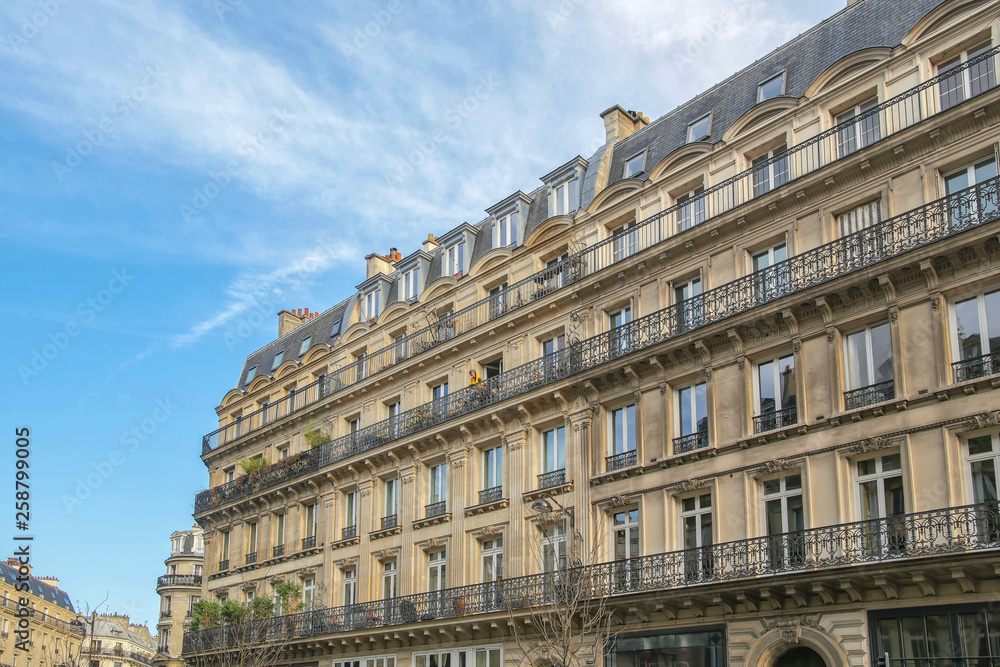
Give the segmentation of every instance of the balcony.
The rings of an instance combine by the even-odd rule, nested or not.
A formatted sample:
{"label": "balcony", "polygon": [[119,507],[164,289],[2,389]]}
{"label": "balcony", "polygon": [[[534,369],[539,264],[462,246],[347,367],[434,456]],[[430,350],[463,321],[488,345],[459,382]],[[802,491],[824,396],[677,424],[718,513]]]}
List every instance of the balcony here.
{"label": "balcony", "polygon": [[229,568],[230,562],[228,558],[224,560],[220,560],[218,564],[218,569],[220,572],[227,571]]}
{"label": "balcony", "polygon": [[[564,577],[592,599],[652,592],[680,594],[702,584],[749,581],[759,585],[759,578],[790,573],[806,574],[855,566],[901,563],[915,559],[1000,550],[1000,504],[995,502],[921,512],[721,543],[697,549],[683,550],[573,568]],[[382,600],[324,609],[263,620],[266,627],[255,628],[251,636],[308,637],[346,631],[429,621],[559,603],[560,587],[554,585],[552,572],[393,598],[389,604]],[[239,640],[239,636],[212,628],[184,634],[184,653],[216,650]]]}
{"label": "balcony", "polygon": [[171,617],[172,613],[173,612],[169,609],[164,609],[166,610],[161,610],[160,614],[160,618],[167,618]]}
{"label": "balcony", "polygon": [[316,536],[314,535],[312,536],[306,537],[301,540],[301,550],[311,549],[316,547]]}
{"label": "balcony", "polygon": [[503,500],[503,490],[502,486],[497,486],[485,489],[479,491],[478,501],[480,505],[498,502]]}
{"label": "balcony", "polygon": [[[408,356],[398,351],[411,350],[410,358],[495,319],[497,302],[503,303],[505,314],[528,305],[538,299],[611,267],[625,257],[645,251],[767,194],[760,187],[760,173],[781,170],[782,178],[767,185],[768,194],[854,154],[860,147],[844,140],[845,136],[864,137],[861,148],[872,146],[950,108],[994,89],[994,81],[983,85],[949,106],[942,106],[934,91],[963,75],[966,70],[978,68],[1000,53],[1000,46],[920,84],[880,104],[718,184],[695,197],[661,211],[629,228],[627,253],[622,253],[622,234],[606,239],[493,295],[487,297],[365,357],[365,373],[359,373],[357,365],[351,364],[269,405],[203,436],[203,453],[207,453],[296,412],[302,411],[323,399],[403,361]],[[773,272],[764,278],[745,305],[768,303],[792,287]],[[692,312],[689,320],[682,312],[677,319],[678,328],[697,328],[700,314]],[[692,219],[691,210],[700,212]]]}
{"label": "balcony", "polygon": [[606,457],[606,468],[607,472],[612,472],[637,465],[637,453],[634,449]]}
{"label": "balcony", "polygon": [[387,516],[382,517],[380,522],[381,530],[389,530],[395,528],[399,525],[398,520],[398,514],[392,514]]}
{"label": "balcony", "polygon": [[957,383],[986,377],[1000,373],[1000,353],[992,353],[986,355],[962,360],[952,364],[954,377],[954,381]]}
{"label": "balcony", "polygon": [[890,380],[885,382],[875,384],[849,391],[844,393],[845,407],[846,410],[853,410],[895,399],[894,381]]}
{"label": "balcony", "polygon": [[[453,393],[261,469],[252,480],[248,475],[197,494],[195,505],[196,514],[308,474],[326,466],[486,408],[490,408],[546,386],[617,361],[623,354],[620,341],[628,339],[628,355],[648,350],[686,334],[751,311],[762,305],[760,284],[777,284],[769,277],[780,276],[781,292],[767,292],[767,299],[774,300],[815,288],[914,250],[928,246],[1000,218],[1000,181],[997,177],[823,245],[698,295],[699,325],[693,328],[683,318],[689,302],[684,301],[615,328],[615,336],[599,334]],[[708,444],[698,433],[674,440],[674,453],[692,451]]]}
{"label": "balcony", "polygon": [[283,544],[273,546],[272,551],[272,558],[277,558],[285,555],[285,545]]}
{"label": "balcony", "polygon": [[258,555],[256,551],[245,554],[245,565],[251,565],[256,563],[258,559]]}
{"label": "balcony", "polygon": [[538,489],[545,489],[560,486],[566,483],[566,471],[564,468],[540,474],[537,476],[538,482]]}
{"label": "balcony", "polygon": [[425,518],[430,518],[442,516],[447,513],[446,500],[425,505]]}
{"label": "balcony", "polygon": [[348,540],[353,539],[357,537],[357,528],[356,523],[355,525],[347,526],[342,529],[341,540]]}
{"label": "balcony", "polygon": [[196,586],[200,587],[202,582],[202,575],[196,575],[168,574],[158,577],[157,582],[157,588],[165,586]]}
{"label": "balcony", "polygon": [[678,454],[685,453],[708,447],[708,430],[702,430],[686,435],[684,435],[674,438],[672,442],[673,446],[673,453]]}
{"label": "balcony", "polygon": [[798,420],[796,405],[785,409],[768,412],[754,417],[754,433],[761,433],[795,425]]}

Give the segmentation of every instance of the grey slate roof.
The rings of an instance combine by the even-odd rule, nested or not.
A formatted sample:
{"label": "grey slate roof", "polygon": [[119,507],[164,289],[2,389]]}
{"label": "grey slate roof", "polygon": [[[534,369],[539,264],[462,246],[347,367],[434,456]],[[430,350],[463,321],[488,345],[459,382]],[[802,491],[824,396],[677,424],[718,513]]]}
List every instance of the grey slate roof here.
{"label": "grey slate roof", "polygon": [[[47,584],[31,575],[28,582],[30,593],[47,601],[65,609],[75,614],[76,612],[70,599],[67,593],[60,589]],[[6,582],[15,587],[19,583],[17,579],[18,575],[17,569],[9,565],[5,562],[0,562],[0,574]]]}
{"label": "grey slate roof", "polygon": [[915,23],[945,0],[863,0],[853,4],[710,89],[615,145],[609,173],[608,186],[623,179],[624,161],[648,148],[644,172],[638,176],[645,179],[655,165],[673,151],[686,143],[688,124],[713,111],[713,118],[709,142],[718,142],[731,124],[756,105],[758,84],[786,69],[785,96],[799,98],[820,74],[844,57],[864,48],[875,47],[896,47]]}

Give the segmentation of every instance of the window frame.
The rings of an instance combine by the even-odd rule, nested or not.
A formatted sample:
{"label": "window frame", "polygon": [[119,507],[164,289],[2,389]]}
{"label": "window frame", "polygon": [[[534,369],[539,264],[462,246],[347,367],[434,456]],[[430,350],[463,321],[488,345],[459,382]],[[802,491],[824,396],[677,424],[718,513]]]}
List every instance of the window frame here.
{"label": "window frame", "polygon": [[[633,155],[625,160],[623,168],[622,177],[624,179],[634,178],[640,174],[644,173],[645,169],[646,150],[644,148],[642,151]],[[637,162],[638,168],[633,170],[629,169]]]}
{"label": "window frame", "polygon": [[[686,143],[692,143],[706,140],[711,137],[714,111],[710,112],[688,123],[686,135],[687,139]],[[695,136],[695,129],[705,121],[705,132],[699,136]]]}
{"label": "window frame", "polygon": [[420,293],[419,276],[421,267],[417,265],[403,272],[401,279],[402,292],[404,300],[409,301],[417,299]]}
{"label": "window frame", "polygon": [[365,294],[364,308],[365,312],[366,320],[370,320],[378,318],[381,313],[381,299],[382,291],[380,285],[371,291]]}
{"label": "window frame", "polygon": [[[574,212],[579,209],[580,189],[580,177],[574,176],[551,186],[553,201],[553,215],[570,215]],[[575,184],[575,193],[573,192],[574,188],[573,184]]]}
{"label": "window frame", "polygon": [[[758,84],[757,89],[757,102],[758,104],[774,98],[784,96],[786,91],[786,69],[771,76]],[[767,85],[780,78],[780,82],[779,91],[775,94],[764,97],[764,90]]]}
{"label": "window frame", "polygon": [[443,276],[455,276],[465,274],[466,247],[466,242],[464,238],[445,248],[443,271]]}
{"label": "window frame", "polygon": [[520,211],[515,208],[502,215],[496,216],[494,223],[494,248],[503,248],[516,247],[519,242]]}

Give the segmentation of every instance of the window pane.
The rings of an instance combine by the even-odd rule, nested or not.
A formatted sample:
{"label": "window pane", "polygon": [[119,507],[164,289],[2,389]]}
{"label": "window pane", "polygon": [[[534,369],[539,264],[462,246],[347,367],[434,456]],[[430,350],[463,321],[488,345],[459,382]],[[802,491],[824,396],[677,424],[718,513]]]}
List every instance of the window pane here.
{"label": "window pane", "polygon": [[905,513],[905,509],[903,491],[903,483],[901,475],[885,479],[885,494],[886,516],[896,515]]}
{"label": "window pane", "polygon": [[887,455],[882,458],[882,467],[883,471],[899,470],[901,467],[901,455],[897,453],[898,454]]}
{"label": "window pane", "polygon": [[765,495],[768,495],[780,492],[781,489],[780,480],[778,479],[764,481],[764,491]]}
{"label": "window pane", "polygon": [[972,359],[982,355],[982,346],[977,297],[956,303],[955,307],[957,336],[961,359]]}
{"label": "window pane", "polygon": [[804,521],[803,500],[801,495],[796,495],[787,498],[788,524],[788,530],[793,531],[804,530]]}
{"label": "window pane", "polygon": [[1000,352],[1000,290],[984,295],[987,335],[988,335],[989,353]]}
{"label": "window pane", "polygon": [[870,374],[868,366],[868,358],[865,332],[861,331],[847,336],[847,382],[850,389],[862,387],[867,385]]}
{"label": "window pane", "polygon": [[993,451],[992,436],[980,436],[969,440],[968,445],[968,450],[970,455],[986,453]]}
{"label": "window pane", "polygon": [[696,399],[697,419],[696,430],[699,432],[707,431],[707,391],[706,384],[702,383],[695,386]]}
{"label": "window pane", "polygon": [[974,502],[979,503],[996,501],[998,499],[997,486],[997,479],[994,459],[988,459],[986,460],[972,463],[971,468],[974,498]]}
{"label": "window pane", "polygon": [[946,178],[946,185],[947,193],[951,194],[966,188],[970,186],[967,169]]}
{"label": "window pane", "polygon": [[782,504],[780,500],[771,500],[766,503],[766,511],[767,533],[769,536],[778,535],[784,532],[782,521]]}
{"label": "window pane", "polygon": [[758,383],[760,406],[760,414],[772,413],[776,408],[775,373],[774,362],[767,362],[758,366]]}
{"label": "window pane", "polygon": [[[986,630],[985,620],[982,613],[974,613],[970,614],[961,614],[959,617],[965,656],[970,657],[989,656],[989,649]],[[988,661],[981,664],[990,664]]]}
{"label": "window pane", "polygon": [[874,366],[875,375],[873,383],[878,383],[892,380],[894,376],[892,362],[892,349],[889,323],[886,323],[871,329],[872,358]]}

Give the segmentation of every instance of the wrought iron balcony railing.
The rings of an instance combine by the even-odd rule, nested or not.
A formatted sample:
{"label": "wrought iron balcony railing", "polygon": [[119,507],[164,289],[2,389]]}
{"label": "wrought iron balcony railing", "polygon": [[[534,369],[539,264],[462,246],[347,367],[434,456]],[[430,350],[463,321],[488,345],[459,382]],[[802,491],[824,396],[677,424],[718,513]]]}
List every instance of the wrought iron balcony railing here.
{"label": "wrought iron balcony railing", "polygon": [[965,359],[952,363],[954,378],[954,382],[962,382],[974,379],[986,377],[1000,373],[1000,352],[997,352],[973,358]]}
{"label": "wrought iron balcony railing", "polygon": [[[605,269],[630,256],[635,255],[814,172],[911,127],[943,111],[995,88],[993,79],[976,88],[965,98],[945,105],[937,92],[968,69],[979,68],[1000,53],[998,46],[891,99],[734,176],[677,205],[668,208],[607,239],[573,255],[541,271],[409,335],[266,406],[204,436],[202,453],[207,453],[335,393],[503,315]],[[679,313],[675,329],[697,328],[699,317],[696,303],[691,303],[691,320]],[[765,289],[756,298],[767,300],[772,297]],[[784,175],[779,179],[763,176],[777,171]]]}
{"label": "wrought iron balcony railing", "polygon": [[228,570],[230,563],[229,558],[224,560],[220,560],[218,564],[218,568],[219,572]]}
{"label": "wrought iron balcony railing", "polygon": [[381,518],[381,530],[387,530],[395,528],[399,525],[398,522],[398,514],[392,514]]}
{"label": "wrought iron balcony railing", "polygon": [[357,528],[356,524],[342,528],[341,535],[341,540],[345,540],[354,539],[357,535]]}
{"label": "wrought iron balcony railing", "polygon": [[90,656],[99,655],[112,656],[120,659],[122,658],[146,665],[152,665],[152,658],[136,652],[123,650],[114,648],[97,648],[96,646],[91,648],[82,648],[80,653]]}
{"label": "wrought iron balcony railing", "polygon": [[168,609],[164,609],[166,610],[161,610],[160,617],[161,618],[167,618],[171,617],[172,613],[172,610]]}
{"label": "wrought iron balcony railing", "polygon": [[[461,616],[534,607],[572,599],[595,599],[654,591],[681,591],[697,585],[753,579],[791,573],[883,563],[1000,549],[1000,505],[995,502],[906,514],[747,539],[683,550],[520,577],[320,610],[261,620],[249,635],[264,641],[280,637],[285,639],[446,619]],[[241,639],[224,628],[212,628],[184,634],[184,653],[210,651],[232,645]]]}
{"label": "wrought iron balcony railing", "polygon": [[317,539],[315,535],[307,537],[301,539],[301,550],[315,548]]}
{"label": "wrought iron balcony railing", "polygon": [[482,505],[501,501],[503,498],[503,490],[502,486],[497,486],[485,489],[479,491],[479,504]]}
{"label": "wrought iron balcony railing", "polygon": [[844,392],[845,410],[852,410],[895,399],[894,381],[890,380],[879,383]]}
{"label": "wrought iron balcony railing", "polygon": [[796,424],[798,419],[796,405],[785,409],[768,412],[754,417],[754,433],[760,433],[790,426]]}
{"label": "wrought iron balcony railing", "polygon": [[542,473],[537,476],[539,489],[544,489],[562,485],[566,483],[566,469],[559,469],[550,472]]}
{"label": "wrought iron balcony railing", "polygon": [[[698,329],[732,318],[783,298],[821,285],[1000,218],[1000,179],[994,178],[813,249],[623,325],[610,332],[602,333],[473,385],[278,462],[196,495],[195,512],[200,512],[318,470],[323,467],[474,412],[500,404],[547,385],[649,349]],[[706,440],[692,436],[674,441],[675,453],[707,446]],[[697,322],[687,317],[697,312]]]}
{"label": "wrought iron balcony railing", "polygon": [[165,586],[200,586],[202,582],[202,575],[197,575],[168,574],[158,577],[157,584],[157,588]]}
{"label": "wrought iron balcony railing", "polygon": [[635,450],[631,450],[606,457],[606,470],[610,472],[637,465],[637,454]]}
{"label": "wrought iron balcony railing", "polygon": [[676,454],[684,453],[708,447],[708,430],[703,430],[673,438],[673,453]]}
{"label": "wrought iron balcony railing", "polygon": [[280,544],[282,545],[277,545],[272,548],[272,557],[275,558],[283,556],[285,552],[285,544]]}
{"label": "wrought iron balcony railing", "polygon": [[245,563],[248,565],[257,563],[258,556],[257,552],[255,551],[246,554],[245,559]]}
{"label": "wrought iron balcony railing", "polygon": [[430,518],[440,516],[446,514],[446,501],[441,501],[432,503],[425,506],[425,518]]}

